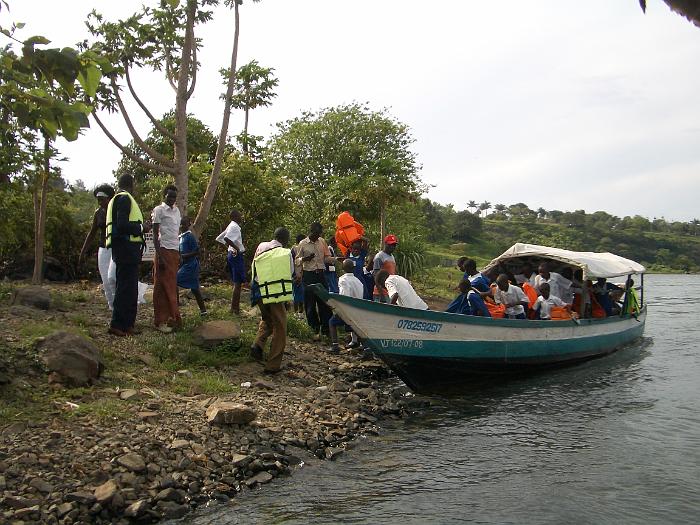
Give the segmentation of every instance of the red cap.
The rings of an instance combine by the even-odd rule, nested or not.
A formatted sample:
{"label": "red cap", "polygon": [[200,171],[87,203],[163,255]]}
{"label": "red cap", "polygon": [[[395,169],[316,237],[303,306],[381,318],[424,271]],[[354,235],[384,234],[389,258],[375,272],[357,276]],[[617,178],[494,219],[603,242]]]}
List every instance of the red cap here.
{"label": "red cap", "polygon": [[388,234],[384,239],[384,243],[387,244],[398,244],[398,240],[396,236],[392,234]]}

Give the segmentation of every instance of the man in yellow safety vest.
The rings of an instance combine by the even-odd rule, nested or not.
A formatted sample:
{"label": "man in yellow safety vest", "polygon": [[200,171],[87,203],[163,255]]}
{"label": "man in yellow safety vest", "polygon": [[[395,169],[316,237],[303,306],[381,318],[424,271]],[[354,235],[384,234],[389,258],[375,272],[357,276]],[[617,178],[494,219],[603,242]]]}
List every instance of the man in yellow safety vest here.
{"label": "man in yellow safety vest", "polygon": [[132,195],[134,187],[134,178],[130,175],[122,175],[118,180],[119,191],[108,204],[106,219],[106,235],[105,246],[112,249],[112,258],[116,266],[116,286],[114,296],[112,319],[110,324],[109,333],[116,336],[133,335],[136,317],[138,297],[138,274],[144,242],[143,215],[138,205]]}
{"label": "man in yellow safety vest", "polygon": [[272,335],[270,351],[263,373],[274,374],[280,371],[284,349],[286,345],[287,314],[286,303],[293,299],[293,285],[294,261],[290,250],[286,248],[290,240],[290,232],[285,228],[276,228],[273,241],[260,243],[256,249],[251,271],[253,276],[251,287],[251,302],[258,305],[261,315],[257,336],[251,348],[251,357],[259,361],[263,361],[263,351],[267,338]]}

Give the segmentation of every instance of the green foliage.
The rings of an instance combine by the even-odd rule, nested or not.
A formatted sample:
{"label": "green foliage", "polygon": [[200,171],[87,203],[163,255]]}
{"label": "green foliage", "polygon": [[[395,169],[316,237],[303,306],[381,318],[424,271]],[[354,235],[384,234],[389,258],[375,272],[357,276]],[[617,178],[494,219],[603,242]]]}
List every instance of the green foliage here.
{"label": "green foliage", "polygon": [[467,242],[476,238],[482,230],[482,219],[475,214],[466,210],[455,213],[453,224],[453,228],[451,236],[455,241]]}
{"label": "green foliage", "polygon": [[407,126],[397,121],[385,111],[373,111],[365,106],[356,104],[323,109],[317,112],[304,112],[300,117],[278,124],[278,131],[268,144],[267,159],[273,172],[287,180],[287,197],[297,204],[290,210],[294,223],[305,230],[309,223],[319,220],[327,224],[333,222],[340,211],[348,210],[362,223],[380,219],[380,211],[393,202],[416,198],[422,191],[415,154],[409,149],[413,141]]}

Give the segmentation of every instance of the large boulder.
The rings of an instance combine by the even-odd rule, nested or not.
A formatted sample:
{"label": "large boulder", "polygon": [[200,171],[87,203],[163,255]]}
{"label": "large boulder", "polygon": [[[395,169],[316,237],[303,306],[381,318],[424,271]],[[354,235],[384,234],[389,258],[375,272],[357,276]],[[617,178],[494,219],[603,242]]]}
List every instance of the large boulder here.
{"label": "large boulder", "polygon": [[243,404],[233,402],[221,401],[210,405],[206,412],[207,419],[210,424],[247,424],[254,420],[257,414],[254,409]]}
{"label": "large boulder", "polygon": [[42,359],[54,379],[59,382],[75,386],[85,386],[91,384],[100,376],[104,369],[104,364],[100,352],[92,341],[82,336],[66,332],[58,331],[44,338],[39,344],[39,349],[42,354]]}
{"label": "large boulder", "polygon": [[217,345],[225,341],[239,339],[241,333],[241,329],[239,324],[233,321],[222,320],[205,322],[194,331],[194,339],[195,343],[201,346],[209,348]]}
{"label": "large boulder", "polygon": [[27,286],[16,289],[13,293],[12,304],[15,305],[28,306],[44,310],[49,310],[51,301],[49,290],[46,289],[40,286]]}

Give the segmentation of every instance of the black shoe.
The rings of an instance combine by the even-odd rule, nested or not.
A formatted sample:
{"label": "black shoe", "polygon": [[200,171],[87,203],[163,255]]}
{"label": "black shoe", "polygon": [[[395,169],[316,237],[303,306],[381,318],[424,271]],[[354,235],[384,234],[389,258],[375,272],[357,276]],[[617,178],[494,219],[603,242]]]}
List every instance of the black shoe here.
{"label": "black shoe", "polygon": [[362,345],[358,342],[352,342],[352,341],[344,346],[349,349],[359,348]]}
{"label": "black shoe", "polygon": [[282,370],[281,368],[279,369],[274,370],[270,369],[264,369],[262,373],[266,375],[275,375],[281,372]]}
{"label": "black shoe", "polygon": [[250,356],[253,360],[258,361],[262,361],[263,359],[263,350],[257,345],[255,344],[251,346],[250,351]]}
{"label": "black shoe", "polygon": [[329,350],[329,353],[334,354],[339,354],[340,352],[339,345],[336,343],[334,343]]}

